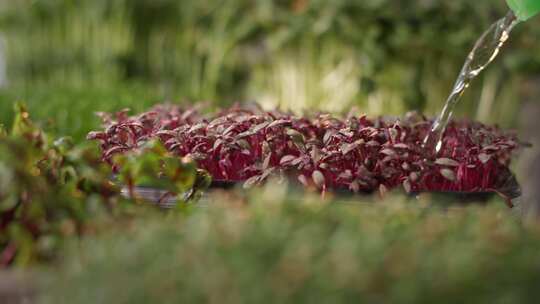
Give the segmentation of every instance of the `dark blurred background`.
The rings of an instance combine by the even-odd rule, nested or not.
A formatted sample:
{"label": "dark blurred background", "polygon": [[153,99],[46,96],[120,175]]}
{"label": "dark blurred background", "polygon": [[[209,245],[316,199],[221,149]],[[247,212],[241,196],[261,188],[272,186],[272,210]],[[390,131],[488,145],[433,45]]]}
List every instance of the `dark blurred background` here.
{"label": "dark blurred background", "polygon": [[[97,111],[110,111],[128,107],[138,112],[156,102],[169,101],[188,103],[207,101],[210,108],[228,105],[236,101],[246,102],[257,101],[265,107],[279,107],[299,112],[310,109],[344,113],[354,107],[370,115],[399,115],[414,109],[434,116],[440,109],[471,46],[487,27],[505,14],[507,9],[504,1],[436,0],[212,0],[0,0],[0,121],[9,124],[12,118],[11,106],[15,100],[25,100],[34,115],[51,131],[83,140],[86,132],[100,124],[93,114]],[[457,115],[518,130],[523,139],[539,145],[538,134],[540,55],[540,17],[517,27],[503,53],[472,86],[459,106]],[[531,201],[540,196],[533,192],[539,180],[533,177],[540,171],[536,147],[521,154],[517,168]]]}

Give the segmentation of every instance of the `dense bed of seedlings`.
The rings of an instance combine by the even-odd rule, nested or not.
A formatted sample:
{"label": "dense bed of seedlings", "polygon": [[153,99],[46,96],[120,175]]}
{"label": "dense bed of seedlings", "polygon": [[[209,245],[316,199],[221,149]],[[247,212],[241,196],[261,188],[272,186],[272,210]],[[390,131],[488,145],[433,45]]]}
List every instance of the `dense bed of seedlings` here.
{"label": "dense bed of seedlings", "polygon": [[512,195],[504,189],[513,178],[508,168],[512,152],[520,146],[515,136],[492,127],[475,122],[452,122],[446,131],[441,151],[436,155],[422,149],[421,144],[432,122],[417,114],[408,114],[400,119],[369,119],[365,116],[350,116],[342,120],[328,114],[300,117],[277,111],[265,112],[257,108],[246,108],[234,107],[212,115],[202,115],[195,109],[185,109],[172,105],[159,105],[147,112],[131,117],[124,111],[114,114],[100,113],[106,128],[102,131],[91,132],[87,138],[101,141],[103,159],[115,166],[114,155],[137,149],[151,139],[159,139],[171,153],[192,158],[217,181],[243,182],[246,187],[260,183],[273,174],[283,174],[294,178],[307,187],[315,187],[323,191],[330,189],[346,189],[356,192],[386,191],[401,186],[408,192],[436,191],[467,192],[495,191],[507,196]]}

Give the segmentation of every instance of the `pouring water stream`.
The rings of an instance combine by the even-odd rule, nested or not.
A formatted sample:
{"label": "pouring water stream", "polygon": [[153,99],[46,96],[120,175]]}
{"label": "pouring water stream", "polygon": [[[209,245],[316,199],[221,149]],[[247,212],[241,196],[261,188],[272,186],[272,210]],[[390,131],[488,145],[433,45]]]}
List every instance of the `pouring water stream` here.
{"label": "pouring water stream", "polygon": [[468,56],[449,96],[442,111],[434,122],[429,133],[425,138],[423,144],[423,148],[436,154],[442,149],[442,138],[445,130],[453,114],[454,109],[473,79],[477,77],[497,56],[507,40],[512,29],[520,21],[511,10],[505,17],[492,24],[488,30],[481,36]]}

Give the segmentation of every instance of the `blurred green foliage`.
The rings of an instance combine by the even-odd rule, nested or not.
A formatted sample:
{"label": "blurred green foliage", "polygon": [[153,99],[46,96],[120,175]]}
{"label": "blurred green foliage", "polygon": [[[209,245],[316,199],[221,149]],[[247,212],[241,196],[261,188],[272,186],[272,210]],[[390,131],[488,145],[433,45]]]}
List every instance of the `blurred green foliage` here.
{"label": "blurred green foliage", "polygon": [[[30,120],[29,114],[24,106],[18,104],[13,126],[9,133],[0,129],[0,270],[9,265],[28,266],[36,263],[49,262],[57,258],[65,238],[83,236],[102,233],[107,227],[128,221],[135,211],[130,203],[119,194],[123,183],[131,187],[143,183],[147,185],[158,185],[172,194],[190,191],[192,197],[199,197],[198,190],[204,190],[209,182],[201,183],[204,174],[198,172],[192,160],[166,157],[164,149],[157,146],[145,148],[139,153],[128,153],[118,161],[123,165],[118,182],[113,180],[113,172],[110,165],[103,161],[97,145],[88,143],[74,145],[70,139],[66,137],[55,139],[48,136]],[[143,209],[141,215],[149,210]]]}
{"label": "blurred green foliage", "polygon": [[60,274],[47,280],[47,303],[194,303],[348,303],[355,302],[378,303],[535,303],[538,297],[537,286],[540,282],[540,264],[536,263],[540,248],[540,229],[537,225],[525,226],[509,216],[508,211],[495,206],[442,210],[432,206],[424,208],[406,199],[393,197],[369,207],[357,201],[322,201],[316,197],[293,195],[280,186],[273,186],[241,196],[217,194],[209,199],[212,208],[193,208],[189,216],[179,215],[139,222],[136,229],[127,232],[122,230],[74,244],[71,255]]}
{"label": "blurred green foliage", "polygon": [[72,137],[76,143],[84,140],[88,132],[101,127],[101,120],[94,114],[99,111],[111,112],[127,108],[131,109],[134,113],[146,110],[153,104],[161,100],[159,93],[142,85],[130,84],[116,84],[112,86],[102,86],[74,87],[67,84],[53,85],[35,84],[30,86],[10,87],[0,90],[0,121],[7,126],[12,124],[14,118],[12,109],[14,101],[24,101],[39,126],[54,134]]}
{"label": "blurred green foliage", "polygon": [[205,171],[201,169],[197,169],[194,161],[188,157],[181,158],[175,155],[170,154],[160,141],[153,140],[146,143],[139,149],[131,153],[119,155],[114,157],[114,164],[119,167],[118,174],[118,180],[120,184],[126,185],[130,198],[137,198],[134,188],[136,186],[162,190],[167,192],[160,199],[161,202],[171,195],[186,194],[185,200],[201,197],[201,191],[205,191],[211,185],[211,176]]}
{"label": "blurred green foliage", "polygon": [[109,181],[111,169],[101,161],[99,152],[94,145],[73,146],[69,138],[60,138],[56,140],[50,138],[32,123],[25,108],[19,104],[12,131],[0,137],[0,268],[12,264],[23,266],[52,259],[60,248],[64,237],[92,233],[96,228],[97,218],[118,211],[114,207],[119,204],[119,189]]}
{"label": "blurred green foliage", "polygon": [[[341,112],[356,106],[363,112],[374,115],[398,115],[412,108],[433,114],[440,109],[470,48],[487,26],[505,14],[505,1],[456,1],[328,0],[225,0],[221,1],[171,0],[23,0],[15,2],[4,0],[0,6],[0,25],[7,55],[9,84],[0,93],[0,112],[5,120],[5,109],[15,99],[23,98],[37,109],[36,115],[56,121],[59,130],[81,138],[82,131],[90,129],[91,111],[119,109],[127,104],[134,108],[165,99],[212,100],[217,107],[238,100],[256,100],[269,107],[277,105],[295,110],[318,109]],[[519,102],[518,89],[523,78],[540,70],[539,55],[532,51],[540,40],[538,19],[519,26],[504,54],[473,87],[460,107],[460,113],[488,122],[510,126],[514,123]]]}

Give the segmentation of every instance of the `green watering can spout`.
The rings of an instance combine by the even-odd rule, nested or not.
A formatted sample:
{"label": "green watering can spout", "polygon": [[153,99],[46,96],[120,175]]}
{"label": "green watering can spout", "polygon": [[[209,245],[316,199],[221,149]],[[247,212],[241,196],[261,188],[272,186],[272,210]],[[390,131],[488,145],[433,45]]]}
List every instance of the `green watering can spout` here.
{"label": "green watering can spout", "polygon": [[540,12],[540,0],[506,0],[509,6],[512,10],[517,18],[521,21],[525,21],[531,18]]}

